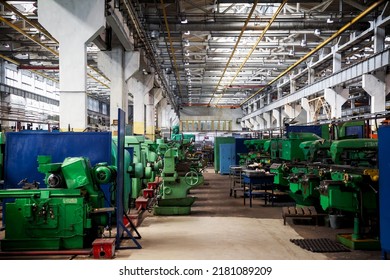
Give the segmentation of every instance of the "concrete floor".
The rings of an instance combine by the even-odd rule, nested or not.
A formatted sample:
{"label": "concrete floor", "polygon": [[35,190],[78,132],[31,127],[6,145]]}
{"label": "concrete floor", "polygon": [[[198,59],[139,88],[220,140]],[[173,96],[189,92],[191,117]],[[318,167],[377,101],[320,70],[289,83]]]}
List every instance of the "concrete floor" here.
{"label": "concrete floor", "polygon": [[[262,199],[254,199],[252,209],[248,203],[244,206],[242,197],[230,197],[230,180],[228,175],[215,174],[214,170],[210,168],[204,172],[205,184],[190,191],[190,195],[197,197],[189,216],[154,216],[148,212],[144,213],[142,222],[137,228],[142,238],[138,240],[143,249],[136,249],[116,250],[115,259],[120,260],[130,259],[137,260],[275,260],[324,260],[328,259],[339,260],[345,259],[360,260],[381,260],[381,251],[355,251],[339,253],[314,253],[303,249],[292,243],[289,239],[316,238],[329,238],[336,241],[336,234],[342,232],[351,232],[353,229],[333,229],[328,226],[318,226],[307,220],[300,223],[296,220],[288,219],[287,225],[283,225],[281,214],[281,207],[293,203],[287,201],[277,203],[273,206],[265,205]],[[42,259],[91,259],[92,256],[79,255],[75,256],[36,256],[27,258]],[[132,241],[127,240],[122,242],[122,246],[134,245]],[[11,257],[0,256],[2,258],[10,259]]]}
{"label": "concrete floor", "polygon": [[303,221],[287,219],[287,225],[283,225],[281,206],[292,205],[291,201],[278,202],[273,206],[265,205],[263,199],[255,199],[251,209],[247,199],[245,207],[242,197],[230,197],[230,180],[228,175],[215,174],[214,170],[210,168],[204,174],[206,184],[190,190],[190,195],[197,197],[189,216],[157,216],[147,215],[138,229],[142,237],[139,241],[143,248],[139,250],[117,250],[116,259],[157,259],[208,260],[231,260],[235,259],[248,260],[293,260],[360,259],[380,259],[380,251],[358,251],[331,253],[314,253],[303,249],[292,243],[289,239],[316,238],[329,238],[336,241],[336,233],[351,232],[353,229],[333,229],[328,226],[317,226],[311,221]]}

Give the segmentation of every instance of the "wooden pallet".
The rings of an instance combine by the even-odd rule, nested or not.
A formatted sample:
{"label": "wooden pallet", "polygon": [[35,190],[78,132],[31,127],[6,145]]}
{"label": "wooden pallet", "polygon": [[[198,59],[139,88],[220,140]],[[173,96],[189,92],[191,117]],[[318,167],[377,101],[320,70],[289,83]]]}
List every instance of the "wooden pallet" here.
{"label": "wooden pallet", "polygon": [[318,225],[318,216],[316,209],[312,206],[308,206],[310,207],[282,207],[282,216],[284,221],[284,225],[286,225],[286,219],[287,217],[298,218],[314,218],[316,221],[316,225]]}

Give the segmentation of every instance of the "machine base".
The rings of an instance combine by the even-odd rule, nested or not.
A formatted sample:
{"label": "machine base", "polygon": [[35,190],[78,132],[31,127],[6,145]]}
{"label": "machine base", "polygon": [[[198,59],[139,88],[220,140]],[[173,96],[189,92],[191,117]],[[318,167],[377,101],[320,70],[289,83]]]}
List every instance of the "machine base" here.
{"label": "machine base", "polygon": [[[1,250],[4,251],[13,251],[34,250],[56,250],[60,249],[60,244],[61,240],[58,238],[35,238],[31,239],[5,239],[1,240]],[[82,239],[81,241],[81,246],[82,244]]]}
{"label": "machine base", "polygon": [[155,206],[153,210],[153,214],[159,216],[178,215],[189,215],[191,212],[191,207],[189,206]]}
{"label": "machine base", "polygon": [[356,250],[379,250],[381,249],[380,242],[379,240],[371,238],[355,239],[352,238],[352,234],[338,234],[336,237],[339,242],[345,246],[351,249]]}
{"label": "machine base", "polygon": [[196,198],[197,197],[190,196],[186,196],[188,197],[180,198],[164,199],[158,200],[158,206],[163,207],[186,207],[190,206],[195,202]]}

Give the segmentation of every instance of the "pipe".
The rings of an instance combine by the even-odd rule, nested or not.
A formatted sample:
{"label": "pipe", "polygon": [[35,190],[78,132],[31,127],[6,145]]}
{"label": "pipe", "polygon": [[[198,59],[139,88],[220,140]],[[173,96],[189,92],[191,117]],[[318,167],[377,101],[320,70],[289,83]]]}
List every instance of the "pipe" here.
{"label": "pipe", "polygon": [[59,70],[59,66],[51,66],[35,65],[21,65],[17,68],[27,70]]}
{"label": "pipe", "polygon": [[[165,6],[163,0],[160,0],[161,6],[163,13],[164,21],[168,36],[169,44],[170,42],[170,47],[171,55],[173,59],[176,76],[176,77],[180,77],[179,72],[178,74],[178,69],[175,52],[172,40],[168,23],[167,18]],[[179,97],[183,97],[181,95],[181,87],[180,78],[177,79],[179,93]]]}
{"label": "pipe", "polygon": [[[249,52],[234,76],[229,84],[230,85],[232,84],[237,77],[248,60],[257,47],[257,46],[264,37],[266,33],[271,26],[275,20],[276,18],[282,10],[288,0],[283,0],[283,1],[279,7],[277,9],[265,28],[263,30],[261,34],[258,39]],[[223,95],[222,93],[216,103],[217,104],[218,104]]]}
{"label": "pipe", "polygon": [[[220,78],[208,103],[209,106],[211,102],[214,97],[223,78],[232,59],[244,32],[245,32],[246,29],[251,17],[252,17],[254,11],[255,11],[257,4],[257,2],[259,1],[255,0],[253,4],[249,14],[242,28],[238,38],[237,39],[236,43],[224,69],[222,74]],[[218,98],[217,105],[219,100]]]}
{"label": "pipe", "polygon": [[14,251],[6,252],[2,251],[0,252],[0,256],[32,256],[53,255],[89,255],[93,254],[91,249],[87,249],[83,250],[81,249],[79,250],[55,250],[25,251]]}
{"label": "pipe", "polygon": [[[365,16],[374,9],[384,2],[384,0],[379,0],[364,11],[355,18],[345,25],[339,30],[330,37],[321,43],[314,49],[310,51],[296,62],[285,70],[275,78],[268,83],[268,86],[270,86],[288,73],[301,63],[314,54],[324,47],[333,40],[355,23],[357,22]],[[265,88],[262,88],[240,103],[241,106],[249,100],[260,93]]]}

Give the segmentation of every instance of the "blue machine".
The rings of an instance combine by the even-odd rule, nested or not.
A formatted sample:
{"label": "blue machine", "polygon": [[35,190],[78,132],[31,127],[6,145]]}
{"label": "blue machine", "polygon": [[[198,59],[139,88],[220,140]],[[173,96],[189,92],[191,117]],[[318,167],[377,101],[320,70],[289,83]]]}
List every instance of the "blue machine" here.
{"label": "blue machine", "polygon": [[382,251],[382,255],[383,259],[387,259],[390,252],[390,205],[389,201],[390,197],[390,163],[389,159],[390,155],[390,126],[381,126],[378,131],[379,161],[379,173],[380,177],[379,182],[379,196],[380,218],[380,238]]}

